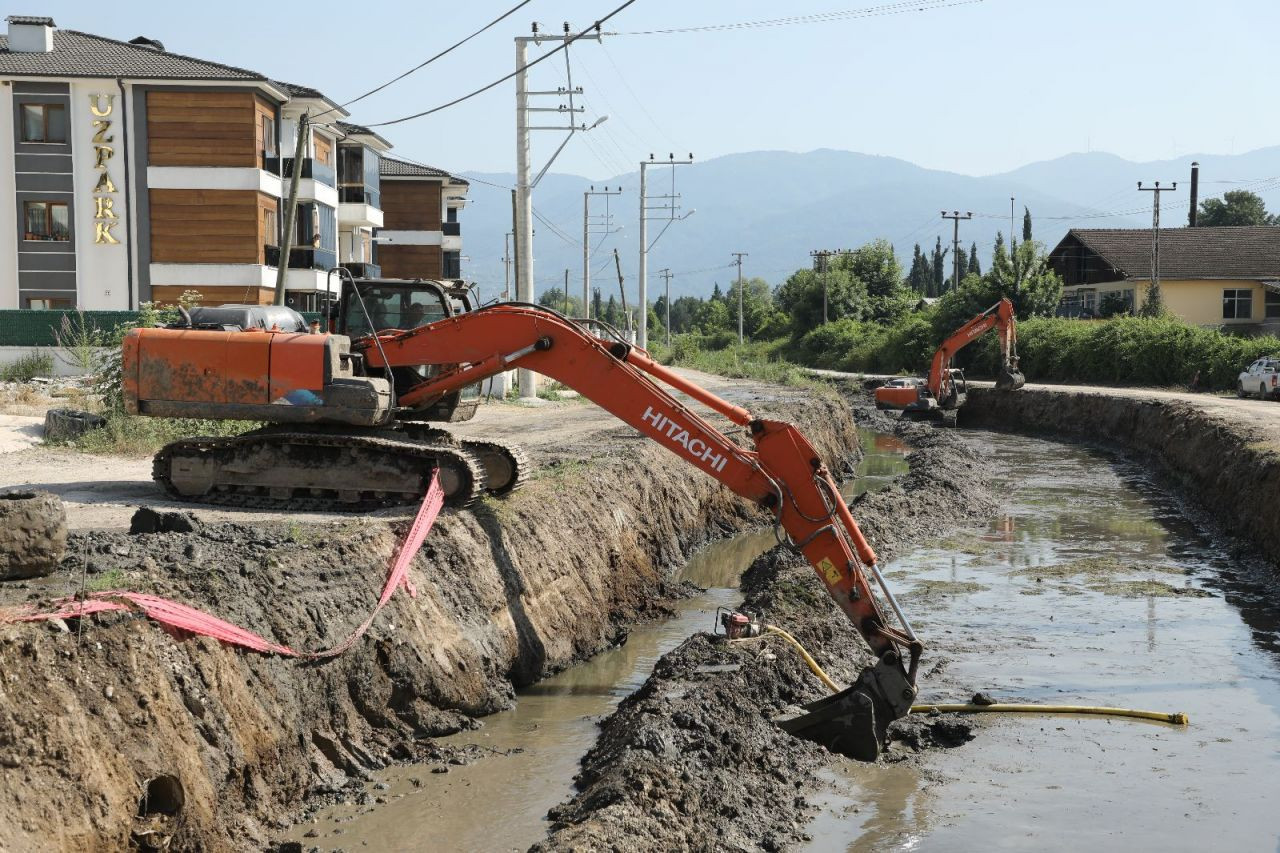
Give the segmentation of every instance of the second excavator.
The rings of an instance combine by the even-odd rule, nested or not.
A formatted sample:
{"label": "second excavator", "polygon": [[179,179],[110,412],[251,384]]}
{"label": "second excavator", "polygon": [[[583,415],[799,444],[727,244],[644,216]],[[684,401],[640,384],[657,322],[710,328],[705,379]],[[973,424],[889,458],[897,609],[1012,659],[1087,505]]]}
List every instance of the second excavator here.
{"label": "second excavator", "polygon": [[[524,367],[565,384],[769,514],[794,547],[806,557],[829,594],[859,632],[874,657],[849,688],[814,705],[809,715],[784,723],[786,729],[858,759],[875,760],[886,742],[889,723],[908,714],[917,693],[916,677],[923,647],[884,580],[876,555],[851,514],[828,468],[809,441],[791,424],[755,416],[659,364],[618,336],[596,337],[579,324],[543,307],[520,303],[503,303],[445,317],[415,329],[380,331],[355,340],[336,334],[301,334],[273,330],[135,329],[125,338],[123,359],[126,405],[131,412],[164,416],[233,396],[260,418],[276,407],[295,424],[388,424],[394,417],[385,376],[404,366],[416,369],[397,392],[397,409],[420,409],[509,368]],[[369,458],[391,462],[401,453],[410,458],[387,475],[386,489],[422,494],[441,463],[408,442],[379,456],[343,450],[324,456],[330,482],[367,481]],[[746,430],[751,446],[739,445],[654,380],[683,393]],[[294,492],[286,471],[251,472],[269,489],[263,497],[287,500]],[[204,407],[210,413],[232,411],[225,406]],[[304,462],[310,450],[295,450]],[[321,430],[316,435],[345,435]]]}
{"label": "second excavator", "polygon": [[1018,366],[1016,322],[1013,304],[1005,297],[999,302],[977,315],[946,338],[934,353],[927,376],[895,379],[876,389],[874,395],[877,408],[884,410],[899,410],[912,417],[939,417],[955,411],[966,401],[967,386],[963,371],[951,366],[956,353],[992,329],[998,330],[1000,346],[1000,365],[996,379],[996,388],[1002,390],[1017,390],[1025,384],[1025,379]]}

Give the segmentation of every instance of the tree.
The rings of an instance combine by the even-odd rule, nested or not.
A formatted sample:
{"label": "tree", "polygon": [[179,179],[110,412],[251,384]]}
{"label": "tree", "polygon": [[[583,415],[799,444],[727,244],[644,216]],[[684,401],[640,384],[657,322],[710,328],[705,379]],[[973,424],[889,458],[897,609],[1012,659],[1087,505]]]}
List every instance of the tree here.
{"label": "tree", "polygon": [[1033,238],[1032,235],[1032,218],[1028,208],[1024,205],[1024,216],[1022,228],[1022,236],[1024,242],[1031,242]]}
{"label": "tree", "polygon": [[718,282],[717,281],[714,285],[712,294],[710,299],[714,301],[722,301],[724,297]]}
{"label": "tree", "polygon": [[981,271],[977,254],[976,241],[971,246],[968,259],[966,274],[981,275]]}
{"label": "tree", "polygon": [[[969,264],[967,251],[962,248],[957,247],[956,249],[961,279],[967,274]],[[954,274],[947,276],[947,287],[953,290],[957,283],[953,281],[955,268],[954,263],[951,268]]]}
{"label": "tree", "polygon": [[931,269],[933,276],[932,286],[926,295],[932,297],[940,296],[943,292],[946,275],[945,268],[945,259],[949,250],[942,248],[941,236],[938,236],[931,260]]}
{"label": "tree", "polygon": [[542,293],[538,300],[539,304],[548,307],[572,317],[580,317],[582,313],[582,302],[580,298],[569,296],[566,301],[565,291],[558,287],[552,287]]}
{"label": "tree", "polygon": [[601,319],[603,310],[602,297],[600,288],[592,288],[592,308],[591,317]]}
{"label": "tree", "polygon": [[601,319],[615,327],[619,327],[622,316],[616,298],[611,294],[605,307]]}
{"label": "tree", "polygon": [[1197,226],[1245,226],[1280,225],[1280,216],[1268,214],[1263,201],[1257,194],[1246,190],[1233,190],[1225,193],[1222,199],[1209,198],[1201,202]]}
{"label": "tree", "polygon": [[811,268],[798,269],[778,288],[774,296],[776,306],[790,318],[793,333],[798,336],[820,326],[823,319],[823,296],[824,276],[828,294],[828,317],[832,322],[842,319],[862,320],[868,312],[868,295],[865,283],[857,279],[846,269],[838,268],[832,263],[826,273],[819,273]]}
{"label": "tree", "polygon": [[914,247],[913,256],[910,269],[907,275],[907,286],[920,297],[927,294],[932,277],[928,256],[922,252],[920,245],[916,243]]}
{"label": "tree", "polygon": [[836,270],[846,270],[854,279],[864,284],[867,295],[868,318],[880,322],[893,322],[908,312],[915,300],[903,283],[903,273],[890,242],[878,239],[849,253],[836,257],[831,267]]}

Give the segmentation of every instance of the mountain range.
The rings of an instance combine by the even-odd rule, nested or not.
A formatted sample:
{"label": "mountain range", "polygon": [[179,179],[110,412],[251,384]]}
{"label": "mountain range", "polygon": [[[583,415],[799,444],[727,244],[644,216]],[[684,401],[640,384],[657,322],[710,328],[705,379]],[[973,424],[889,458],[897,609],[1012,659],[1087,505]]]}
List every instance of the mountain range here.
{"label": "mountain range", "polygon": [[[674,191],[684,219],[668,223],[660,210],[650,212],[649,299],[656,299],[664,285],[658,270],[671,269],[671,295],[708,295],[714,284],[728,285],[737,275],[730,252],[745,252],[742,274],[780,284],[794,270],[808,266],[812,249],[854,248],[879,237],[891,241],[907,266],[916,242],[929,251],[939,237],[948,248],[954,226],[939,211],[973,212],[974,219],[960,221],[960,241],[965,250],[975,241],[985,270],[997,232],[1010,232],[1010,196],[1014,197],[1014,226],[1020,239],[1024,206],[1032,212],[1034,238],[1052,247],[1071,227],[1150,227],[1152,194],[1138,191],[1136,182],[1178,184],[1176,192],[1162,195],[1162,227],[1181,227],[1188,221],[1190,163],[1201,163],[1200,200],[1240,187],[1260,193],[1272,211],[1280,207],[1280,145],[1237,155],[1188,155],[1174,160],[1135,162],[1102,152],[1071,154],[995,175],[973,176],[925,168],[897,158],[826,149],[802,153],[762,151],[733,154],[674,168]],[[600,287],[605,298],[619,291],[611,250],[618,249],[629,303],[636,299],[639,171],[601,181],[549,172],[534,190],[536,292],[562,286],[567,268],[570,294],[581,295],[583,191],[622,187],[623,193],[606,200],[616,232],[604,235],[596,225],[590,238],[592,287]],[[465,276],[478,281],[482,300],[496,296],[504,287],[503,236],[511,230],[511,173],[461,173],[473,182],[462,221]],[[649,196],[673,194],[672,167],[648,167]],[[602,224],[606,198],[591,198],[592,221]]]}

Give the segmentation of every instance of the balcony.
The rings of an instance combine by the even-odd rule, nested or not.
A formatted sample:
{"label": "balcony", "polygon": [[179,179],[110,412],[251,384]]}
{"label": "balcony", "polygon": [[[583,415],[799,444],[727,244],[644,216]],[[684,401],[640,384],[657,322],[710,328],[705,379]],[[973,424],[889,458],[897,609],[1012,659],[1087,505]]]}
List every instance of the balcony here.
{"label": "balcony", "polygon": [[[300,179],[311,179],[330,187],[336,187],[336,173],[334,167],[311,158],[303,158]],[[266,157],[264,163],[265,170],[274,173],[279,173],[285,179],[291,178],[293,174],[293,166],[294,158]]]}
{"label": "balcony", "polygon": [[[327,270],[336,265],[337,259],[336,252],[332,250],[315,248],[308,246],[291,248],[288,268],[293,269],[310,269]],[[267,266],[278,267],[280,262],[280,247],[273,245],[264,245],[264,259]]]}
{"label": "balcony", "polygon": [[445,236],[453,236],[457,237],[461,235],[460,224],[459,222],[444,222],[442,225],[442,234]]}
{"label": "balcony", "polygon": [[341,265],[346,268],[354,278],[382,278],[382,273],[380,265],[366,262],[346,262]]}
{"label": "balcony", "polygon": [[373,207],[380,207],[380,192],[375,188],[363,185],[344,185],[339,188],[339,202],[346,204],[363,204]]}

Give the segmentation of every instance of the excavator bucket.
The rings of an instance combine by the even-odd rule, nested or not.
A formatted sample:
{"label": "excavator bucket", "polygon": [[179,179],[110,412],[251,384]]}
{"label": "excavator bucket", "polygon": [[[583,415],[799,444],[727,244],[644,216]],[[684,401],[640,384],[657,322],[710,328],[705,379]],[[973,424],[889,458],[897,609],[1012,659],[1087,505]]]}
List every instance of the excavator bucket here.
{"label": "excavator bucket", "polygon": [[[868,667],[851,687],[801,707],[800,712],[775,718],[774,722],[790,734],[822,744],[829,750],[858,760],[872,762],[876,761],[887,744],[887,729],[892,721],[907,714],[917,691],[899,667],[890,660],[883,660],[872,667]],[[891,694],[895,701],[888,700]]]}
{"label": "excavator bucket", "polygon": [[999,390],[1009,391],[1019,389],[1023,387],[1025,383],[1025,377],[1016,367],[1012,367],[1008,365],[1003,365],[996,377],[995,387]]}

